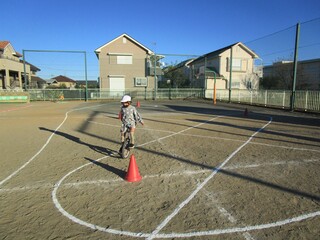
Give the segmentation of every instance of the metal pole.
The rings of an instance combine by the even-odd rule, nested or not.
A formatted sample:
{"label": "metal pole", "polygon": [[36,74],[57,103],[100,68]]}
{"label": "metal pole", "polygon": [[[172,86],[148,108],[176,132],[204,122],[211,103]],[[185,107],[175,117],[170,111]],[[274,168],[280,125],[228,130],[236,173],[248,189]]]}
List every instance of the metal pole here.
{"label": "metal pole", "polygon": [[156,100],[157,96],[157,85],[156,70],[156,53],[153,55],[155,56],[154,63],[154,82],[155,86],[154,87],[155,91],[154,96],[154,100]]}
{"label": "metal pole", "polygon": [[216,105],[216,73],[214,72],[213,71],[214,75],[214,83],[213,98],[213,104]]}
{"label": "metal pole", "polygon": [[206,74],[207,64],[207,57],[205,57],[204,73],[204,78],[205,90],[207,91],[208,86]]}
{"label": "metal pole", "polygon": [[294,62],[293,73],[292,89],[290,105],[290,110],[293,111],[294,111],[295,96],[296,92],[296,78],[297,70],[298,52],[299,43],[300,27],[300,23],[298,23],[296,27],[296,31],[295,46]]}
{"label": "metal pole", "polygon": [[169,83],[169,100],[171,100],[171,80]]}
{"label": "metal pole", "polygon": [[147,87],[145,87],[145,98],[143,99],[147,100]]}
{"label": "metal pole", "polygon": [[24,73],[24,87],[27,92],[27,83],[26,70],[25,55],[25,50],[23,50],[23,59]]}
{"label": "metal pole", "polygon": [[85,91],[85,101],[88,101],[88,90],[87,75],[87,64],[86,51],[84,51],[84,56],[85,70],[85,80],[86,84]]}
{"label": "metal pole", "polygon": [[231,46],[230,53],[230,62],[229,66],[230,64],[230,68],[229,83],[229,103],[231,103],[231,93],[232,77],[232,66],[233,50]]}

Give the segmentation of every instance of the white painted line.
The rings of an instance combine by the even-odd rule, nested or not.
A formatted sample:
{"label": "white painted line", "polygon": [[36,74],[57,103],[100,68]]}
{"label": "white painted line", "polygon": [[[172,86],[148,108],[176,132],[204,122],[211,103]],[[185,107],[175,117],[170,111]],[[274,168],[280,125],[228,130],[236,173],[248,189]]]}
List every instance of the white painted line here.
{"label": "white painted line", "polygon": [[[288,146],[285,146],[270,144],[255,142],[250,142],[249,144],[255,145],[259,145],[272,147],[288,149],[292,150],[305,151],[320,152],[320,150],[307,148],[300,148]],[[238,142],[246,142],[243,140],[235,139],[219,137],[210,136],[206,136],[194,134],[182,133],[180,133],[178,134],[182,136],[188,136],[201,138],[214,139],[229,141]],[[157,132],[174,133],[178,133],[178,132],[164,130],[160,130],[152,128],[142,127],[144,128],[140,128],[139,131],[150,131]],[[88,122],[99,125],[102,125],[114,127],[120,127],[117,125],[109,124],[96,122],[92,121],[88,121]]]}
{"label": "white painted line", "polygon": [[54,184],[44,183],[42,184],[36,184],[19,187],[7,188],[0,188],[0,192],[5,192],[10,193],[26,191],[42,189],[49,189],[53,188]]}
{"label": "white painted line", "polygon": [[[214,202],[214,195],[214,194],[204,189],[202,189],[202,190],[207,197],[213,201],[211,202],[215,204],[210,204],[217,208],[222,215],[226,218],[227,218],[229,222],[234,223],[238,222],[236,218],[232,216],[232,214],[228,212],[225,208],[221,206],[216,202]],[[246,240],[254,240],[254,239],[249,232],[244,232],[246,233],[242,233],[242,234]]]}
{"label": "white painted line", "polygon": [[187,233],[180,233],[162,234],[158,234],[154,237],[159,238],[180,238],[193,237],[208,236],[225,234],[236,233],[248,232],[249,231],[266,229],[270,228],[277,227],[292,223],[297,222],[311,218],[315,217],[320,216],[320,211],[316,211],[318,212],[314,212],[306,214],[305,214],[292,218],[290,218],[270,223],[258,225],[253,225],[244,227],[221,229],[212,230],[208,231],[193,232]]}
{"label": "white painted line", "polygon": [[[57,192],[62,183],[67,177],[71,175],[75,172],[93,163],[89,161],[89,163],[83,165],[73,170],[68,173],[56,183],[52,192],[52,199],[54,204],[59,211],[65,216],[71,220],[79,224],[87,227],[92,229],[101,231],[114,234],[125,235],[135,237],[147,237],[151,234],[134,233],[132,232],[116,230],[108,228],[101,227],[84,221],[72,215],[66,211],[64,209],[59,202],[58,198],[57,197]],[[171,134],[164,137],[147,142],[138,146],[143,146],[157,141],[161,139],[165,139],[178,134],[199,126],[204,124],[216,118],[220,117],[221,116],[217,116],[213,118],[204,122],[188,128],[180,131],[176,133]],[[110,156],[104,156],[104,157],[97,159],[96,162],[100,161],[105,158],[107,158]]]}
{"label": "white painted line", "polygon": [[34,105],[28,105],[26,106],[14,108],[9,109],[0,111],[0,113],[7,112],[15,111],[23,109],[28,108]]}
{"label": "white painted line", "polygon": [[[251,168],[260,168],[265,166],[288,165],[299,165],[305,163],[315,162],[319,162],[320,159],[305,159],[307,160],[293,161],[282,161],[271,163],[254,164],[244,165],[236,165],[223,168],[226,170],[244,169]],[[61,187],[78,187],[82,185],[91,185],[108,184],[112,184],[124,181],[118,177],[113,179],[100,179],[89,181],[73,182],[66,183],[61,185]],[[202,174],[211,172],[213,170],[205,170],[193,171],[187,170],[185,171],[175,172],[150,175],[144,175],[144,179],[151,178],[168,178],[177,176]],[[32,186],[28,186],[8,188],[0,188],[0,192],[10,192],[25,191],[43,189],[49,189],[54,187],[54,184],[46,183],[48,184],[33,184]]]}
{"label": "white painted line", "polygon": [[[103,227],[90,223],[84,221],[70,214],[66,211],[64,209],[59,202],[57,198],[57,192],[58,188],[62,185],[62,183],[67,177],[71,175],[75,172],[91,164],[94,164],[91,162],[88,163],[83,165],[71,171],[62,178],[61,178],[59,182],[56,183],[52,192],[52,199],[54,204],[59,211],[66,217],[72,221],[83,226],[85,226],[94,230],[98,230],[104,232],[121,235],[122,234],[127,236],[136,237],[147,237],[148,235],[149,234],[135,233],[129,232],[116,230]],[[105,156],[96,160],[97,162],[109,157],[110,156]]]}
{"label": "white painted line", "polygon": [[287,146],[276,145],[270,144],[260,143],[254,142],[250,144],[260,145],[274,147],[288,149],[292,150],[305,151],[320,152],[320,150],[307,148],[299,148]]}
{"label": "white painted line", "polygon": [[232,223],[234,223],[238,221],[224,208],[220,206],[217,206],[218,210],[226,217],[227,217],[228,220]]}
{"label": "white painted line", "polygon": [[222,163],[216,168],[213,171],[196,189],[192,192],[190,196],[181,203],[179,205],[161,224],[157,226],[155,230],[152,233],[147,239],[153,239],[155,235],[156,235],[170,222],[172,218],[176,216],[182,208],[190,202],[197,194],[220,170],[221,169],[244,147],[252,140],[254,136],[264,129],[266,127],[272,122],[272,118],[271,117],[270,121],[257,131],[253,134],[251,136],[248,140],[237,149]]}
{"label": "white painted line", "polygon": [[83,110],[81,109],[90,108],[101,106],[102,105],[96,105],[94,106],[84,107],[76,109],[71,110],[67,112],[66,112],[64,120],[63,120],[60,124],[49,137],[46,142],[36,154],[32,157],[24,164],[18,169],[11,174],[0,182],[0,187],[6,182],[11,179],[11,178],[17,174],[29,164],[44,150],[51,140],[52,138],[55,134],[57,132],[67,119],[68,118],[68,114],[74,111]]}
{"label": "white painted line", "polygon": [[[315,217],[320,215],[320,211],[310,213],[301,215],[296,217],[283,220],[271,223],[249,226],[238,228],[220,229],[208,231],[195,232],[191,233],[179,233],[163,234],[159,234],[159,232],[162,228],[158,232],[153,231],[151,234],[147,233],[137,233],[126,231],[122,231],[103,227],[86,222],[70,214],[63,209],[58,200],[56,195],[59,187],[66,178],[78,170],[91,164],[94,164],[91,162],[77,168],[70,172],[58,181],[54,186],[52,193],[52,198],[55,205],[61,213],[67,217],[71,220],[79,224],[90,228],[96,230],[113,234],[125,235],[127,236],[149,238],[149,239],[158,238],[178,238],[185,237],[202,236],[215,235],[227,233],[231,233],[244,232],[280,226],[290,223],[301,221],[306,219]],[[96,107],[101,105],[87,107],[71,110],[66,113],[66,117],[62,123],[58,127],[55,131],[49,138],[45,145],[41,149],[33,158],[28,161],[30,163],[45,147],[49,142],[54,134],[62,125],[65,121],[68,115],[68,113],[82,109]],[[211,178],[236,154],[238,150],[236,150],[233,154],[220,165],[200,186],[199,190],[210,180],[209,177],[212,176]],[[181,133],[193,127],[191,127],[174,134],[161,138],[160,139],[164,139]],[[262,128],[251,136],[250,139],[243,144],[242,147],[249,143],[251,140]],[[152,143],[159,140],[159,139],[140,145],[141,146]],[[109,156],[105,156],[95,161],[99,161]],[[24,169],[22,167],[14,173]],[[0,187],[4,183],[4,179],[0,184]],[[195,127],[206,123],[202,123],[194,126]],[[193,198],[190,194],[189,201]],[[197,194],[195,192],[191,195],[195,196]],[[184,201],[186,205],[189,202]],[[174,216],[173,216],[168,220],[170,221]],[[165,174],[161,174],[162,177]]]}

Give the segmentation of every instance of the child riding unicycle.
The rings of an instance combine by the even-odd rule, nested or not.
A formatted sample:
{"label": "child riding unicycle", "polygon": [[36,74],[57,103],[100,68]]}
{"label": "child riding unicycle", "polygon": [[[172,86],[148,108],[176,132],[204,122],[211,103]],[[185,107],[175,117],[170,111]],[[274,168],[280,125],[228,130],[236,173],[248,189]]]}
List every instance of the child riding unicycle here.
{"label": "child riding unicycle", "polygon": [[[130,96],[128,95],[124,95],[121,100],[121,104],[122,104],[120,111],[120,118],[122,122],[120,131],[121,133],[121,148],[119,149],[119,153],[121,154],[123,158],[126,158],[129,153],[128,152],[135,147],[135,137],[134,135],[137,122],[140,122],[143,126],[144,124],[142,118],[134,106],[131,105],[132,101]],[[126,135],[128,135],[128,145],[126,144],[127,140]]]}

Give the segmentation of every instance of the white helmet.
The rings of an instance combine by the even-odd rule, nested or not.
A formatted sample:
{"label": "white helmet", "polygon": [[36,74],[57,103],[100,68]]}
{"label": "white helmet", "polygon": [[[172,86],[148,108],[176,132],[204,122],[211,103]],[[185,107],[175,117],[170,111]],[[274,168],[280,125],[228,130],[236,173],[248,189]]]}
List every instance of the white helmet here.
{"label": "white helmet", "polygon": [[131,97],[128,95],[124,95],[121,100],[121,103],[126,102],[131,102]]}

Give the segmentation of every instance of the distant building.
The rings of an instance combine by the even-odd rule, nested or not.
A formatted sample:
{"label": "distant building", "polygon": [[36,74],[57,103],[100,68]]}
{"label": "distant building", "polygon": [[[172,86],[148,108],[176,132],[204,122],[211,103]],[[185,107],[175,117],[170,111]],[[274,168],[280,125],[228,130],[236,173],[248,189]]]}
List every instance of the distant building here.
{"label": "distant building", "polygon": [[[23,89],[25,81],[24,77],[24,65],[22,59],[21,61],[22,54],[21,54],[15,50],[9,41],[0,41],[0,89]],[[32,76],[36,76],[36,72],[41,70],[40,69],[27,62],[26,62],[25,66],[26,70],[26,76],[28,80],[28,86],[32,85]]]}
{"label": "distant building", "polygon": [[34,89],[42,89],[46,88],[47,84],[47,82],[43,79],[37,76],[31,76],[31,83],[29,84],[29,88]]}
{"label": "distant building", "polygon": [[[298,61],[297,66],[296,89],[307,90],[320,90],[320,59],[309,59],[311,60]],[[274,65],[265,66],[263,69],[263,78],[267,78],[276,80],[280,82],[280,86],[287,89],[291,88],[292,83],[293,79],[293,61],[280,61],[273,64]]]}
{"label": "distant building", "polygon": [[76,85],[76,81],[72,79],[65,76],[59,75],[60,76],[53,77],[49,83],[50,85],[60,87],[65,86],[65,87],[70,89],[74,89]]}

